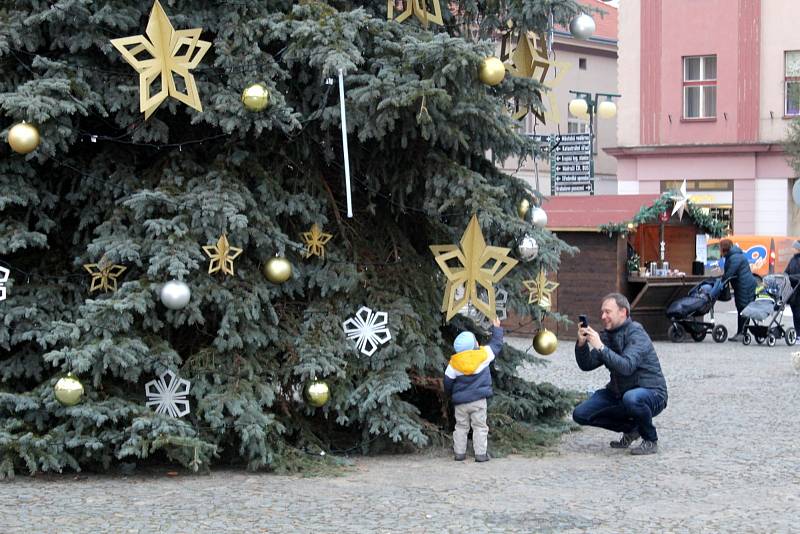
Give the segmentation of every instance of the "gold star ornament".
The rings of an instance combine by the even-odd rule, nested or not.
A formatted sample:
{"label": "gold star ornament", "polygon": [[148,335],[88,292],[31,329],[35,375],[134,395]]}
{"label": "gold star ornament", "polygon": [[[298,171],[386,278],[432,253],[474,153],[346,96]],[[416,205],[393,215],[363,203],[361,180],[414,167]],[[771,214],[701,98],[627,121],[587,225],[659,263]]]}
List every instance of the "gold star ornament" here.
{"label": "gold star ornament", "polygon": [[[395,20],[399,24],[414,14],[426,28],[429,23],[443,25],[442,13],[441,11],[440,0],[404,0],[404,8],[402,12],[395,17],[394,11],[395,5],[395,0],[387,0],[387,20]],[[433,11],[429,11],[428,7],[429,3],[432,7]]]}
{"label": "gold star ornament", "polygon": [[208,274],[213,274],[221,270],[223,274],[234,276],[234,271],[233,260],[237,258],[244,250],[237,247],[230,247],[226,234],[223,234],[218,240],[217,245],[202,246],[205,253],[209,256],[210,260]]}
{"label": "gold star ornament", "polygon": [[[457,245],[433,245],[429,247],[435,256],[436,261],[442,270],[447,280],[442,307],[442,312],[446,311],[446,321],[450,320],[466,305],[470,303],[490,319],[496,318],[496,309],[494,284],[500,281],[518,262],[509,256],[510,249],[506,248],[486,245],[476,216],[474,214],[460,242],[461,248]],[[487,292],[487,301],[481,300],[478,293],[479,285]],[[456,295],[460,287],[464,288],[463,295]],[[456,260],[459,265],[452,266],[447,263]]]}
{"label": "gold star ornament", "polygon": [[[140,108],[146,120],[166,98],[170,96],[197,110],[203,111],[195,81],[189,71],[197,66],[212,44],[199,39],[202,29],[174,30],[160,3],[156,0],[153,5],[145,32],[147,37],[140,35],[110,40],[112,44],[120,52],[125,60],[139,73],[140,95]],[[150,86],[160,77],[160,90],[151,96]],[[176,86],[174,74],[182,78],[185,92],[180,91]],[[145,52],[145,57],[136,57]]]}
{"label": "gold star ornament", "polygon": [[104,256],[98,263],[92,264],[84,264],[83,267],[92,276],[91,280],[90,293],[101,290],[105,292],[117,290],[117,279],[127,268],[127,267],[110,263]]}
{"label": "gold star ornament", "polygon": [[550,309],[552,301],[551,293],[559,286],[559,283],[548,281],[544,270],[540,270],[535,280],[529,280],[523,281],[523,284],[530,293],[528,303],[537,305],[543,309],[548,310]]}
{"label": "gold star ornament", "polygon": [[306,252],[305,257],[308,258],[314,255],[319,256],[324,260],[325,254],[324,247],[333,236],[330,234],[322,232],[321,228],[317,224],[313,224],[309,232],[302,233],[302,239],[306,246]]}

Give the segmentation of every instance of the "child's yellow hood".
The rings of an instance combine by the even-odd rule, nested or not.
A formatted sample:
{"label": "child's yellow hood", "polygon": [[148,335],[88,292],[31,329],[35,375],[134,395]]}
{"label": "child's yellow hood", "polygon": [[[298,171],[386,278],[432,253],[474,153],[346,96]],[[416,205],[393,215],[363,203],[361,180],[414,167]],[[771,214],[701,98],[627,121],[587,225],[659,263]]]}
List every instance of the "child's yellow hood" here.
{"label": "child's yellow hood", "polygon": [[454,369],[465,375],[471,375],[487,360],[488,356],[487,351],[482,347],[477,349],[464,351],[452,355],[450,361],[450,366]]}

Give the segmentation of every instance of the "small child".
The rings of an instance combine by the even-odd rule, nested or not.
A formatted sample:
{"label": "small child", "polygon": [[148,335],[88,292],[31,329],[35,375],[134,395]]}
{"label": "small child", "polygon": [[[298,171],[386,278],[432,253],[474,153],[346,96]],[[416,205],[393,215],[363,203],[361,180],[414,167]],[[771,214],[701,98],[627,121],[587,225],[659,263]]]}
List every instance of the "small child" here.
{"label": "small child", "polygon": [[445,391],[451,398],[455,408],[456,426],[453,434],[454,458],[457,462],[466,459],[467,438],[471,423],[473,434],[473,446],[476,462],[485,462],[489,460],[487,452],[488,428],[487,421],[487,398],[493,395],[491,375],[489,365],[502,350],[503,342],[503,330],[498,319],[494,319],[491,339],[488,346],[480,347],[473,333],[467,331],[459,333],[454,342],[455,354],[451,357],[445,373],[444,386]]}

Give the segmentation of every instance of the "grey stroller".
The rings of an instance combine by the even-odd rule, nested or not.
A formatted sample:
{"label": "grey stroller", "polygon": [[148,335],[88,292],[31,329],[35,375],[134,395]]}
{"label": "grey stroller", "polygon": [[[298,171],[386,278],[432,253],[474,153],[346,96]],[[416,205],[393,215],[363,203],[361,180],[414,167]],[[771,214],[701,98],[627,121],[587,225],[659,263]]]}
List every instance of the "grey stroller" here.
{"label": "grey stroller", "polygon": [[784,328],[781,323],[785,307],[788,301],[794,293],[789,276],[785,274],[774,274],[763,277],[763,287],[758,290],[756,300],[748,305],[742,310],[741,315],[747,318],[748,322],[744,330],[743,343],[748,346],[754,337],[758,345],[766,342],[769,347],[774,346],[778,339],[783,338],[787,345],[794,345],[797,335],[794,327]]}

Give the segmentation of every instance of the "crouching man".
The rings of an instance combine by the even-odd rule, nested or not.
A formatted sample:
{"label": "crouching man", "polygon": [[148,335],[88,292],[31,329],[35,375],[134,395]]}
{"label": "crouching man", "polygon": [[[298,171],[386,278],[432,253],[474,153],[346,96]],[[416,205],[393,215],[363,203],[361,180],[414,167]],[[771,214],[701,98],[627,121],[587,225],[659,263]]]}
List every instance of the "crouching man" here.
{"label": "crouching man", "polygon": [[591,371],[603,365],[610,371],[610,382],[576,407],[573,413],[573,420],[581,425],[595,426],[622,433],[622,438],[609,444],[612,448],[625,449],[641,437],[641,444],[629,452],[635,455],[653,454],[657,452],[658,435],[652,421],[667,405],[667,385],[656,353],[651,340],[642,325],[630,319],[630,305],[626,297],[617,293],[611,293],[603,299],[601,307],[601,319],[604,331],[599,333],[590,326],[584,327],[579,326],[575,352],[577,363],[582,371]]}

